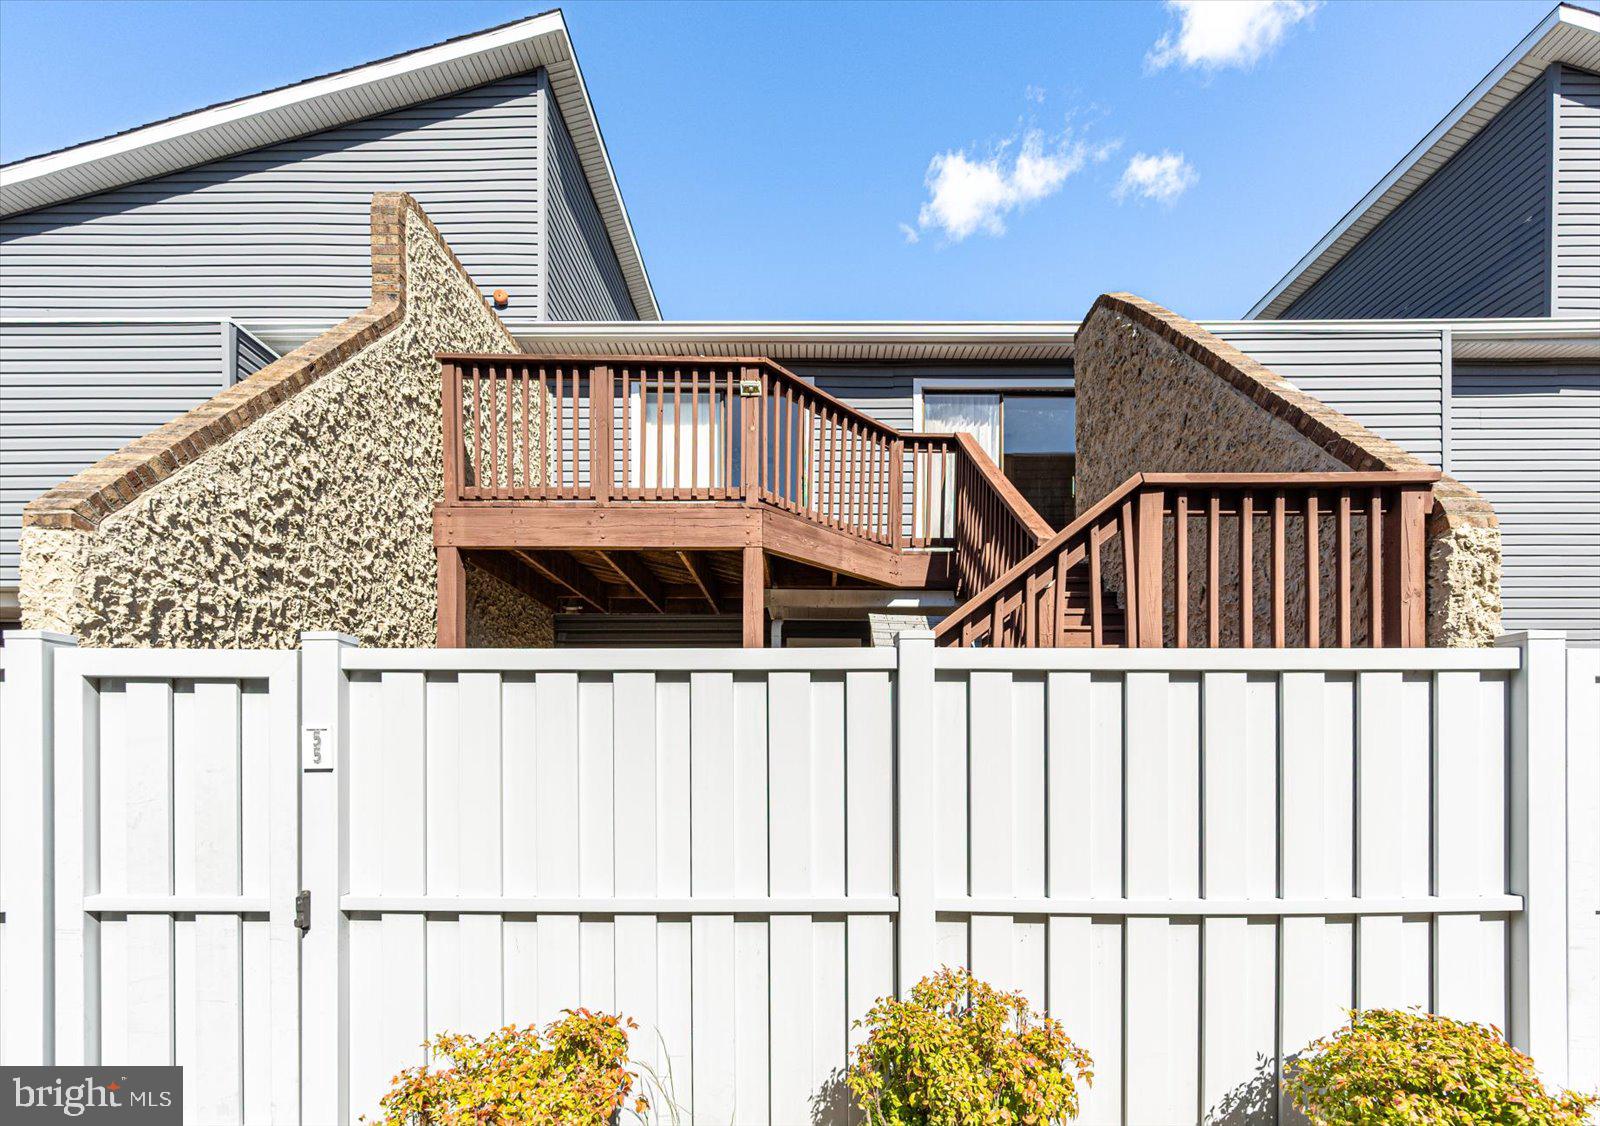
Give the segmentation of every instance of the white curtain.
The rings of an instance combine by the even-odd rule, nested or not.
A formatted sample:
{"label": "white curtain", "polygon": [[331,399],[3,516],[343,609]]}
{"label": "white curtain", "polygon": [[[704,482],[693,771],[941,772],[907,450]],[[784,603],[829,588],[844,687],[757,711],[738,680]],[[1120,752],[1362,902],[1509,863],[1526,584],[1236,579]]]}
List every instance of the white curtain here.
{"label": "white curtain", "polygon": [[[997,465],[1001,462],[1001,402],[999,394],[932,394],[924,396],[924,431],[934,433],[969,432]],[[946,461],[943,480],[936,482],[932,510],[923,514],[916,535],[946,536],[952,534],[954,523],[954,459]]]}
{"label": "white curtain", "polygon": [[1001,403],[999,394],[929,394],[924,397],[924,428],[926,432],[943,433],[966,432],[972,434],[984,450],[997,465],[1001,463]]}
{"label": "white curtain", "polygon": [[[703,389],[696,405],[685,391],[678,404],[654,392],[644,396],[636,386],[632,391],[631,425],[637,438],[633,443],[635,454],[629,482],[636,487],[691,488],[720,487],[724,482],[724,412],[716,408],[721,397]],[[657,416],[661,423],[659,480],[657,469]]]}

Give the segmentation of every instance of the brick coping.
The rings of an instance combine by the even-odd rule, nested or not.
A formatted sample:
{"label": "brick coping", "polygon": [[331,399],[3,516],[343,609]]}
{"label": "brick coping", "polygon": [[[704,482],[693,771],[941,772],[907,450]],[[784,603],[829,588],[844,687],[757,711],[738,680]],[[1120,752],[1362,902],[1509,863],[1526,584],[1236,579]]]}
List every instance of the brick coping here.
{"label": "brick coping", "polygon": [[[23,526],[92,532],[108,516],[130,504],[143,493],[288,400],[394,329],[404,320],[408,298],[406,268],[407,215],[415,215],[476,292],[476,284],[416,200],[405,192],[375,192],[371,205],[372,296],[365,309],[218,394],[43,493],[24,507]],[[485,308],[514,349],[517,342],[492,309]]]}
{"label": "brick coping", "polygon": [[[1209,331],[1159,305],[1129,293],[1102,293],[1083,320],[1086,324],[1101,307],[1151,331],[1184,354],[1197,361],[1263,409],[1287,423],[1333,457],[1357,471],[1411,471],[1432,469],[1427,463],[1311,395]],[[1447,526],[1495,527],[1498,522],[1491,505],[1478,493],[1446,473],[1434,487],[1435,517]]]}

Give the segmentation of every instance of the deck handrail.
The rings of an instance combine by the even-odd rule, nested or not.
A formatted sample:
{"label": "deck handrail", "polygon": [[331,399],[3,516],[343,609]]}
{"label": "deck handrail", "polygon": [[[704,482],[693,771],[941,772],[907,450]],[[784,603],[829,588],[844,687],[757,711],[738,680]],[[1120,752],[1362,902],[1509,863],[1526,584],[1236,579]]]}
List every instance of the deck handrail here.
{"label": "deck handrail", "polygon": [[962,590],[974,590],[1049,536],[1049,527],[968,434],[906,434],[876,419],[764,357],[441,354],[446,501],[696,501],[771,505],[856,537],[899,549],[953,549],[965,560]]}
{"label": "deck handrail", "polygon": [[[1154,473],[1134,474],[959,607],[935,629],[939,645],[1006,647],[1073,646],[1188,647],[1193,640],[1216,648],[1227,640],[1251,648],[1261,637],[1267,645],[1425,645],[1425,527],[1437,471],[1408,472],[1260,473]],[[1196,575],[1188,563],[1197,520],[1202,522],[1204,571]],[[1122,583],[1122,609],[1105,604],[1107,580]],[[1256,523],[1268,521],[1264,552],[1257,550]],[[1301,598],[1289,599],[1290,578],[1297,579]],[[1224,547],[1223,519],[1231,519],[1232,534]],[[1332,524],[1332,536],[1323,538],[1323,523]],[[1322,586],[1323,572],[1331,572],[1331,586]]]}

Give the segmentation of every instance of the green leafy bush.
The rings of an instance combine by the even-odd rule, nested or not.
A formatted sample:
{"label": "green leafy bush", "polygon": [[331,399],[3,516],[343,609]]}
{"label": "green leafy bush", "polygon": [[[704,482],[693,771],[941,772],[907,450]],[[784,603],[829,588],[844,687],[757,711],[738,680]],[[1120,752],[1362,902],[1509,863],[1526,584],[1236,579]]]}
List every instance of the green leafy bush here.
{"label": "green leafy bush", "polygon": [[1516,1124],[1520,1126],[1580,1126],[1596,1098],[1572,1093],[1547,1093],[1530,1058],[1509,1045],[1497,1029],[1416,1011],[1370,1010],[1352,1013],[1349,1025],[1307,1047],[1302,1057],[1287,1064],[1284,1087],[1296,1106],[1319,1126],[1350,1124]]}
{"label": "green leafy bush", "polygon": [[868,1037],[855,1051],[846,1083],[872,1126],[959,1126],[1008,1123],[1046,1124],[1066,1121],[1078,1115],[1078,1084],[1092,1083],[1090,1055],[1071,1041],[1057,1021],[1034,1014],[1022,993],[1003,993],[964,970],[945,968],[917,983],[908,1000],[881,998],[857,1027],[865,1027]]}
{"label": "green leafy bush", "polygon": [[[576,1009],[546,1027],[542,1035],[533,1027],[509,1026],[481,1038],[445,1032],[427,1044],[432,1059],[449,1061],[443,1070],[423,1064],[399,1073],[380,1103],[384,1123],[396,1126],[480,1126],[485,1123],[572,1124],[604,1124],[629,1104],[634,1076],[628,1069],[628,1033],[635,1023],[617,1016]],[[631,1099],[631,1110],[641,1115],[649,1106],[641,1096]]]}

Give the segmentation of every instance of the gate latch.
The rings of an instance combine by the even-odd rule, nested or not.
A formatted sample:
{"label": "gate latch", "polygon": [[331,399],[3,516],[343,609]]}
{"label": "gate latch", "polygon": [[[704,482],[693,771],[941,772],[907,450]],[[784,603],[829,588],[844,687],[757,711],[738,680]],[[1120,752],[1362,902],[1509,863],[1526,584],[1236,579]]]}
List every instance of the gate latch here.
{"label": "gate latch", "polygon": [[298,930],[305,932],[309,931],[310,923],[310,902],[311,898],[309,890],[301,890],[295,897],[294,906],[295,910],[294,919],[294,925]]}

